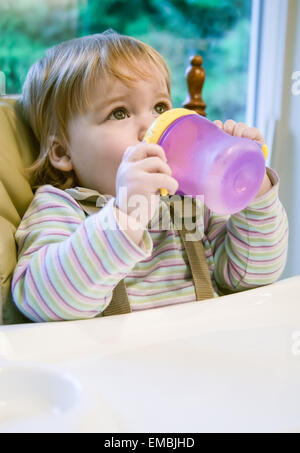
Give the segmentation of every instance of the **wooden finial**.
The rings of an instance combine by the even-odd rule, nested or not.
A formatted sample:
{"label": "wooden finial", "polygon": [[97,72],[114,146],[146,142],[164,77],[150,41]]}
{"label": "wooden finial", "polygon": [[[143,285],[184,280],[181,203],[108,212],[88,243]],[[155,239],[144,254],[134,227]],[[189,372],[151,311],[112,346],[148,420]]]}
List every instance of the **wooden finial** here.
{"label": "wooden finial", "polygon": [[190,65],[187,69],[186,74],[187,85],[189,94],[183,106],[185,108],[197,111],[201,116],[206,116],[206,105],[202,98],[202,91],[206,75],[204,70],[202,66],[203,59],[200,55],[196,55],[190,58]]}

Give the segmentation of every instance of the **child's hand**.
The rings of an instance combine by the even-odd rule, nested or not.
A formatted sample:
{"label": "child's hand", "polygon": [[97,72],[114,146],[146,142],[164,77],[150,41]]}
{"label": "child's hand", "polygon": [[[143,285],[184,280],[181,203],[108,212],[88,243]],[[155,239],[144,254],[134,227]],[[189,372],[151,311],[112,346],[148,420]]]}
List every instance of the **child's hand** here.
{"label": "child's hand", "polygon": [[145,227],[152,218],[159,203],[159,189],[162,187],[166,188],[171,195],[177,191],[178,187],[178,183],[171,175],[171,169],[167,163],[165,154],[163,148],[156,144],[141,143],[135,146],[127,148],[124,154],[116,176],[116,204],[119,209],[129,215],[134,211],[135,217],[138,210],[139,214],[138,221]]}
{"label": "child's hand", "polygon": [[262,145],[265,143],[264,137],[258,129],[254,127],[249,127],[244,123],[237,123],[230,119],[223,124],[220,120],[213,121],[217,126],[225,132],[233,136],[240,137],[248,138],[253,140],[257,142]]}

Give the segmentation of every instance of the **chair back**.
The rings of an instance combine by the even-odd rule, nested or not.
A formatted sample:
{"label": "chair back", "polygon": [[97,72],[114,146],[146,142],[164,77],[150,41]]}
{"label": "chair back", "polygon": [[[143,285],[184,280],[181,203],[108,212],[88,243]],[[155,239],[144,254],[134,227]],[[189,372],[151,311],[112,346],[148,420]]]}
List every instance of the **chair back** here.
{"label": "chair back", "polygon": [[16,246],[14,236],[17,228],[22,218],[33,197],[33,193],[26,175],[25,168],[31,165],[38,155],[39,149],[39,145],[31,129],[22,116],[18,101],[19,96],[1,96],[0,99],[0,324],[10,324],[24,322],[28,322],[28,319],[23,316],[15,306],[12,301],[10,286],[13,271],[16,264],[17,256]]}

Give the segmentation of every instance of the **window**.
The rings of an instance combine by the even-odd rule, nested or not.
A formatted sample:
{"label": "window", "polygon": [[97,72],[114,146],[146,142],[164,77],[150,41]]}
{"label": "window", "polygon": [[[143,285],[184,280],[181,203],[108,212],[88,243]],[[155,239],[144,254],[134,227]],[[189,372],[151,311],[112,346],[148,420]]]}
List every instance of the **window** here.
{"label": "window", "polygon": [[203,92],[203,98],[207,105],[208,118],[224,120],[230,118],[240,121],[245,121],[246,115],[251,19],[251,0],[88,0],[20,0],[16,2],[12,0],[2,0],[0,6],[0,34],[1,38],[0,59],[0,70],[6,75],[6,90],[8,94],[19,93],[30,65],[42,56],[47,48],[62,41],[89,34],[99,33],[108,28],[112,28],[121,33],[131,35],[146,42],[154,47],[164,56],[170,67],[172,76],[172,95],[174,107],[182,106],[187,94],[185,71],[189,63],[189,57],[199,53],[203,56],[206,79]]}

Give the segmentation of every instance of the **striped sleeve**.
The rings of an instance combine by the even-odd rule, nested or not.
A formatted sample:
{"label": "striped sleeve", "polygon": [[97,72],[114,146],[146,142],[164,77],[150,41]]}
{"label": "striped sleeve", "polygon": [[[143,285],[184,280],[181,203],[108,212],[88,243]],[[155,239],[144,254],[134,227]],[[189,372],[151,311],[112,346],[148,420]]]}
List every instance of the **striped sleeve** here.
{"label": "striped sleeve", "polygon": [[145,230],[141,247],[137,246],[119,227],[115,215],[112,198],[103,209],[87,218],[81,208],[72,197],[62,190],[46,185],[37,191],[34,199],[22,220],[15,236],[18,248],[18,262],[14,272],[12,283],[12,291],[14,302],[22,313],[30,319],[37,322],[82,319],[95,317],[105,309],[111,300],[113,290],[119,281],[127,276],[137,262],[151,255],[152,243],[149,233]]}
{"label": "striped sleeve", "polygon": [[210,213],[206,228],[206,237],[211,244],[214,260],[214,278],[218,287],[220,295],[230,292],[236,292],[273,283],[278,279],[283,271],[286,262],[288,245],[288,222],[285,210],[278,197],[279,179],[277,174],[274,170],[266,169],[273,186],[268,192],[255,199],[242,211],[229,217],[220,216]]}

